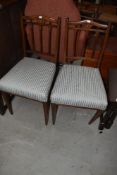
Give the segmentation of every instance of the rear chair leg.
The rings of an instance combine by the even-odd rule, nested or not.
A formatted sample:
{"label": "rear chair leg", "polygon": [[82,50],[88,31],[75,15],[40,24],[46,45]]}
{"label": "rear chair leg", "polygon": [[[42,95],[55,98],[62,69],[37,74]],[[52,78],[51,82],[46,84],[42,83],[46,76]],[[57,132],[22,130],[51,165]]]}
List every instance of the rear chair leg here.
{"label": "rear chair leg", "polygon": [[58,108],[58,105],[55,104],[51,104],[52,112],[52,121],[53,125],[54,125],[56,121],[56,117]]}
{"label": "rear chair leg", "polygon": [[45,120],[45,125],[47,125],[49,120],[49,114],[50,104],[48,103],[43,103],[44,114]]}
{"label": "rear chair leg", "polygon": [[101,116],[102,116],[102,115],[104,111],[98,110],[97,111],[90,121],[89,122],[88,124],[91,124]]}
{"label": "rear chair leg", "polygon": [[9,109],[10,114],[13,114],[12,103],[11,105],[10,95],[8,93],[2,92],[2,95],[4,100],[6,104],[8,109]]}
{"label": "rear chair leg", "polygon": [[105,123],[104,121],[103,112],[101,116],[100,115],[100,120],[98,128],[100,131],[101,134],[103,130],[105,126],[104,127]]}

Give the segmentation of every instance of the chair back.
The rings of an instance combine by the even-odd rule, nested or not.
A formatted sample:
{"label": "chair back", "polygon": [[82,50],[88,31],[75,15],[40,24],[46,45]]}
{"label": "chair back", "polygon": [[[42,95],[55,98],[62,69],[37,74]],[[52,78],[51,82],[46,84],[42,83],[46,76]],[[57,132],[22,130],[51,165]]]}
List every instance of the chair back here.
{"label": "chair back", "polygon": [[[35,55],[36,54],[39,58],[54,62],[58,62],[59,54],[60,40],[61,22],[61,18],[59,17],[56,19],[45,16],[22,16],[21,19],[22,36],[23,40],[23,45],[24,55],[29,54]],[[30,39],[26,37],[26,32],[30,33]],[[29,44],[28,50],[27,47],[27,40]],[[46,36],[46,40],[45,42],[45,38]]]}
{"label": "chair back", "polygon": [[[108,40],[110,27],[110,23],[109,25],[105,25],[89,20],[85,20],[78,22],[70,21],[68,17],[66,20],[65,33],[65,53],[64,53],[66,60],[67,64],[68,63],[82,58],[80,57],[78,56],[79,48],[78,50],[80,42],[84,36],[86,38],[84,41],[84,46],[83,53],[84,51],[84,56],[82,57],[83,60],[88,59],[93,62],[96,61],[95,67],[100,67],[102,60],[105,48]],[[72,40],[69,38],[71,30],[73,33],[74,31],[73,44],[73,48],[72,53],[73,54],[69,53],[69,48],[70,42],[68,41]],[[86,54],[89,53],[88,55]],[[89,51],[91,52],[88,52]]]}
{"label": "chair back", "polygon": [[[78,7],[75,4],[73,0],[28,0],[26,5],[25,12],[24,12],[26,16],[32,16],[40,14],[46,16],[48,16],[53,17],[57,19],[58,16],[61,17],[61,35],[60,44],[59,57],[59,61],[60,63],[64,63],[65,62],[64,57],[64,44],[63,40],[65,32],[64,33],[65,27],[65,18],[68,17],[71,19],[69,20],[80,21],[80,15]],[[27,35],[29,41],[30,38],[30,35],[27,31]],[[35,38],[38,42],[38,38],[35,37]],[[83,53],[80,53],[80,57],[81,55]],[[46,42],[46,38],[45,36],[45,40]],[[36,36],[36,31],[35,34]]]}

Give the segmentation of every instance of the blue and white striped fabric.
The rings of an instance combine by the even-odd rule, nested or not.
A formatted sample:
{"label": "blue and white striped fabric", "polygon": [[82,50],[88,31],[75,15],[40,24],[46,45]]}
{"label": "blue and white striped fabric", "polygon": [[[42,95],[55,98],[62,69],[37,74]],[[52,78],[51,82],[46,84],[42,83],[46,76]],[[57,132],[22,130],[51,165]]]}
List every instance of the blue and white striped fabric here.
{"label": "blue and white striped fabric", "polygon": [[56,67],[54,63],[46,62],[48,61],[39,60],[32,58],[25,57],[12,68],[0,81],[0,90],[6,92],[17,95],[22,96],[36,100],[44,102],[47,102],[48,98],[48,94],[50,89],[55,72]]}
{"label": "blue and white striped fabric", "polygon": [[107,98],[105,90],[101,76],[99,71],[97,68],[93,68],[81,66],[73,65],[64,65],[61,70],[59,74],[54,87],[51,94],[51,102],[57,104],[69,105],[74,106],[90,108],[102,110],[105,110],[107,106]]}

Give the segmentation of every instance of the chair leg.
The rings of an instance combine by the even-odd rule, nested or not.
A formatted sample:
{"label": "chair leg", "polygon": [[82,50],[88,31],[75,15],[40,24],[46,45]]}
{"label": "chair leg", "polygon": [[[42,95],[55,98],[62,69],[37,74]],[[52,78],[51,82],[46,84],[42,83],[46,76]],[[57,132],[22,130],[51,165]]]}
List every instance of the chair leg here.
{"label": "chair leg", "polygon": [[105,126],[104,127],[105,123],[104,121],[103,112],[101,116],[100,115],[100,120],[98,128],[100,131],[101,134],[103,130]]}
{"label": "chair leg", "polygon": [[48,103],[43,103],[44,114],[45,120],[45,125],[47,125],[49,120],[49,114],[50,104]]}
{"label": "chair leg", "polygon": [[4,100],[6,104],[8,109],[9,109],[10,114],[13,114],[12,103],[11,105],[10,95],[8,93],[2,92],[2,95]]}
{"label": "chair leg", "polygon": [[52,112],[52,120],[53,126],[55,124],[56,120],[56,116],[58,108],[58,105],[54,104],[51,104]]}
{"label": "chair leg", "polygon": [[88,124],[91,124],[97,119],[101,116],[104,111],[98,110],[97,111],[90,121],[89,122]]}

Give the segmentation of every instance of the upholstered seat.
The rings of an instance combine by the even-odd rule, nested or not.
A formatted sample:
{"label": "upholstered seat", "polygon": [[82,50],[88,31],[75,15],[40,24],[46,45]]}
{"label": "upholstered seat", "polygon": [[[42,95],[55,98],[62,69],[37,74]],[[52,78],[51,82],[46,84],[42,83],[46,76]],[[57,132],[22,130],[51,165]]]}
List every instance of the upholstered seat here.
{"label": "upholstered seat", "polygon": [[48,98],[49,91],[52,83],[53,78],[55,73],[56,67],[54,63],[49,62],[42,60],[38,60],[33,58],[29,58],[25,57],[8,72],[0,81],[0,90],[3,91],[13,94],[17,94],[17,95],[33,99],[39,101],[43,102],[47,102]]}
{"label": "upholstered seat", "polygon": [[60,72],[51,95],[51,99],[52,103],[57,104],[64,104],[72,106],[91,108],[102,110],[105,110],[107,106],[107,100],[106,93],[104,88],[99,70],[97,68],[83,67],[75,65],[64,65]]}

